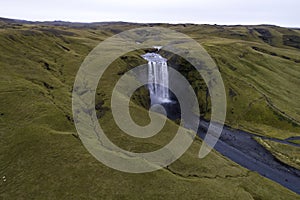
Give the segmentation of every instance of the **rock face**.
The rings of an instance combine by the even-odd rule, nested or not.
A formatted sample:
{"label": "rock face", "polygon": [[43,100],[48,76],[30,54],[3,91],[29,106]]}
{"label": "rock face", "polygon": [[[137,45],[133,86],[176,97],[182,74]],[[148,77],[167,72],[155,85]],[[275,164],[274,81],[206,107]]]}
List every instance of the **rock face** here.
{"label": "rock face", "polygon": [[253,30],[256,30],[260,35],[259,37],[265,42],[269,44],[272,44],[272,39],[273,37],[271,33],[268,29],[260,28],[256,28]]}
{"label": "rock face", "polygon": [[[171,67],[175,69],[181,73],[184,77],[186,77],[196,94],[198,99],[201,115],[202,116],[209,114],[210,110],[210,99],[208,89],[206,84],[199,73],[198,72],[190,63],[181,57],[172,53],[162,50],[158,52],[164,57],[168,59],[169,68],[170,67]],[[177,100],[175,96],[171,93],[170,96],[170,100],[176,102]],[[176,108],[179,109],[181,108]]]}
{"label": "rock face", "polygon": [[283,43],[288,46],[294,47],[300,49],[300,37],[295,35],[283,35]]}

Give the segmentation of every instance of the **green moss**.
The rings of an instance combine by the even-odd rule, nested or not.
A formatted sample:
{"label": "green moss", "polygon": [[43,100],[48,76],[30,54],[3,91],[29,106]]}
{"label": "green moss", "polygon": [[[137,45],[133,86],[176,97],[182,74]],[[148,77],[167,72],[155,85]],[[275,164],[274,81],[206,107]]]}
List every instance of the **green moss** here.
{"label": "green moss", "polygon": [[[198,138],[185,154],[178,160],[168,167],[155,172],[143,174],[131,174],[119,172],[104,166],[89,154],[77,137],[72,119],[71,104],[71,93],[76,73],[85,56],[101,41],[115,33],[135,27],[129,24],[120,24],[80,28],[45,25],[15,25],[2,22],[0,32],[0,161],[0,175],[6,177],[6,181],[0,181],[0,198],[7,199],[114,199],[118,198],[129,199],[189,199],[295,199],[300,198],[296,194],[271,181],[241,167],[214,151],[201,160],[197,157],[201,142]],[[200,42],[215,59],[221,71],[228,95],[228,113],[227,124],[254,131],[261,134],[282,137],[299,134],[299,125],[293,126],[287,121],[287,117],[299,120],[299,112],[297,87],[299,83],[299,64],[294,61],[263,54],[252,49],[252,44],[294,59],[299,59],[299,50],[285,46],[277,41],[272,48],[260,39],[255,32],[251,35],[250,27],[236,27],[184,25],[162,25],[188,34]],[[131,52],[125,57],[117,59],[110,67],[105,78],[100,81],[96,97],[96,104],[99,120],[111,140],[125,149],[141,152],[157,149],[169,142],[178,127],[174,122],[168,121],[161,133],[148,140],[141,140],[122,134],[112,119],[110,108],[110,91],[120,76],[129,69],[145,62],[140,56],[145,50]],[[139,124],[149,124],[147,108],[149,100],[147,91],[142,88],[133,95],[130,107],[133,118]],[[200,102],[206,103],[206,88],[202,81],[192,69],[182,67],[181,71],[189,78],[198,95]],[[275,40],[284,29],[274,27],[266,27],[276,33]],[[270,103],[281,111],[273,113],[274,107],[269,107]],[[282,118],[277,116],[282,112],[287,115]],[[201,110],[209,111],[208,105]]]}
{"label": "green moss", "polygon": [[272,153],[275,157],[284,163],[285,163],[297,169],[300,169],[300,152],[299,147],[294,146],[286,144],[279,143],[274,141],[266,140],[260,138],[256,138],[256,140]]}

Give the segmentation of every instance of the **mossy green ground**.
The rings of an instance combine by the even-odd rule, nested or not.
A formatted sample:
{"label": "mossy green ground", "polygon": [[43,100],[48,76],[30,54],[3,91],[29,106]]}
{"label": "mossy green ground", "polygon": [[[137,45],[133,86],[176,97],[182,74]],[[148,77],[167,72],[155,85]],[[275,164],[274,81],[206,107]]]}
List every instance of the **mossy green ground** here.
{"label": "mossy green ground", "polygon": [[[0,197],[4,199],[177,199],[297,199],[299,196],[285,188],[257,174],[244,169],[215,152],[210,153],[204,160],[196,158],[202,141],[197,139],[185,154],[178,160],[166,168],[155,172],[143,174],[133,174],[123,173],[109,168],[99,162],[89,154],[77,137],[72,119],[71,104],[71,92],[76,73],[85,56],[101,41],[116,33],[136,26],[128,24],[114,24],[91,27],[79,27],[55,26],[44,24],[28,24],[18,25],[1,22],[0,35],[0,127],[0,178],[4,176],[6,181],[0,180]],[[300,76],[299,49],[283,44],[282,35],[295,35],[299,37],[299,32],[293,30],[276,27],[238,27],[183,25],[162,25],[187,34],[202,44],[215,60],[219,67],[228,93],[228,111],[227,124],[234,127],[273,137],[282,138],[300,135],[299,123],[300,119],[299,92]],[[148,151],[161,147],[172,138],[172,130],[177,130],[177,125],[170,120],[160,134],[146,141],[130,138],[120,134],[111,117],[108,89],[119,76],[117,72],[124,70],[128,64],[123,60],[117,60],[111,67],[112,73],[110,79],[102,80],[105,85],[100,85],[96,101],[101,102],[100,111],[100,121],[113,141],[123,148],[138,151]],[[130,110],[138,115],[133,118],[143,125],[148,121],[146,109],[132,102]],[[254,28],[264,28],[271,32],[272,37],[262,37]],[[138,56],[140,52],[132,52],[129,56],[138,63],[143,61]],[[136,103],[145,106],[145,99],[138,99]],[[284,148],[278,147],[280,153]],[[121,67],[116,72],[115,67]],[[277,56],[271,55],[273,51]]]}
{"label": "mossy green ground", "polygon": [[284,144],[269,140],[265,139],[257,138],[257,141],[273,154],[276,158],[283,162],[288,164],[289,165],[294,167],[295,168],[300,169],[300,158],[299,160],[300,154],[299,147],[292,146],[287,144]]}

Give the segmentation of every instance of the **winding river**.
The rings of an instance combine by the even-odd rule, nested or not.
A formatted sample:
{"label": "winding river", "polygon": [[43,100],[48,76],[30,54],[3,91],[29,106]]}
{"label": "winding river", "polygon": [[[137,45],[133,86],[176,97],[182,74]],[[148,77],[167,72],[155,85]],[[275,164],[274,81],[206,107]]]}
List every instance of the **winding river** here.
{"label": "winding river", "polygon": [[[294,168],[280,161],[276,158],[253,138],[256,137],[261,137],[244,131],[239,130],[235,130],[225,126],[222,132],[221,136],[218,141],[214,148],[223,155],[242,166],[252,171],[256,171],[261,175],[272,180],[293,191],[300,194],[300,170]],[[204,137],[209,123],[203,120],[200,120],[200,125],[197,131],[198,135],[203,139]],[[284,140],[274,139],[274,141],[279,142],[286,144],[299,146],[297,147],[300,148],[300,145],[288,143]],[[272,138],[267,138],[272,140]]]}
{"label": "winding river", "polygon": [[[260,136],[239,130],[235,130],[229,127],[225,126],[218,141],[214,148],[217,151],[231,160],[248,169],[257,172],[261,175],[276,182],[289,189],[299,194],[300,194],[300,170],[294,168],[280,161],[276,158],[253,138],[259,137],[290,145],[293,145],[300,148],[299,144],[292,143],[289,141],[296,138],[290,138],[286,140],[282,140]],[[149,64],[149,77],[154,79],[157,78],[167,78],[166,76],[167,72],[165,68],[166,66],[166,59],[155,53],[143,55],[144,59],[148,60]],[[164,106],[170,119],[175,119],[180,117],[180,109],[177,102],[171,102],[162,101],[160,104]],[[192,121],[190,123],[195,120],[200,120],[198,130],[194,130],[202,139],[204,138],[208,128],[209,122],[203,120],[198,117],[194,116]],[[169,97],[166,92],[155,88],[155,87],[151,85],[149,86],[151,99],[155,98],[157,99]],[[162,80],[161,79],[163,86],[167,87],[166,81]],[[185,127],[189,129],[189,124],[185,122]]]}

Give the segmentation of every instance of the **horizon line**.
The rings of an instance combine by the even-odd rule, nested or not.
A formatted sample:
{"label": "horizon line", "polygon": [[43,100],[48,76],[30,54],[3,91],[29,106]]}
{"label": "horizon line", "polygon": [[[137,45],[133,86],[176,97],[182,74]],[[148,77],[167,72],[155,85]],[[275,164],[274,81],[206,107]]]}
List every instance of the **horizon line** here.
{"label": "horizon line", "polygon": [[113,21],[115,20],[109,21],[82,21],[62,20],[57,19],[51,20],[40,20],[24,19],[16,18],[4,17],[0,16],[0,20],[10,20],[22,22],[37,23],[53,23],[57,22],[66,23],[90,24],[103,23],[119,23],[138,24],[161,24],[180,25],[185,25],[183,24],[192,25],[203,25],[222,26],[274,26],[286,28],[299,29],[300,27],[294,26],[290,27],[288,26],[284,26],[276,24],[266,23],[260,23],[254,24],[256,23],[251,24],[233,23],[229,23],[227,24],[223,23],[217,24],[219,23],[214,23],[186,22],[146,22],[126,21],[121,21],[123,20],[117,21]]}

